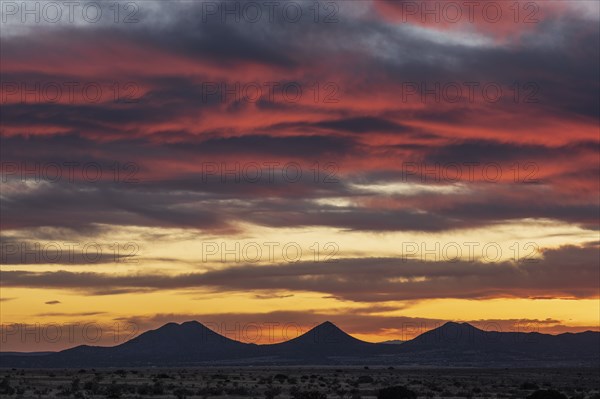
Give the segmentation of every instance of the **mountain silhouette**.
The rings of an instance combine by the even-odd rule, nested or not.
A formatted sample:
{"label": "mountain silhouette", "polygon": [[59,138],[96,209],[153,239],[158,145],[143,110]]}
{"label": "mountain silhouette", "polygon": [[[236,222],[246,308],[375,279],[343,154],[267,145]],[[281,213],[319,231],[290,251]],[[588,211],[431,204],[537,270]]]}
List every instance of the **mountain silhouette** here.
{"label": "mountain silhouette", "polygon": [[554,366],[558,365],[581,366],[597,365],[600,354],[600,332],[569,333],[557,335],[531,333],[484,331],[466,323],[448,323],[420,335],[399,345],[369,343],[352,337],[331,322],[326,322],[295,338],[278,344],[260,345],[244,343],[222,336],[197,321],[189,321],[180,324],[168,323],[157,329],[148,331],[122,344],[113,347],[81,346],[54,353],[43,352],[24,355],[20,353],[2,353],[0,357],[0,367],[110,367],[193,366],[221,364],[228,365],[327,364],[389,364],[413,366],[425,365],[430,366]]}
{"label": "mountain silhouette", "polygon": [[126,353],[160,353],[162,357],[171,353],[184,352],[192,354],[198,354],[219,353],[225,350],[238,350],[248,345],[228,338],[215,332],[196,321],[189,321],[181,324],[169,323],[157,329],[146,332],[137,337],[130,340],[119,346],[121,352]]}
{"label": "mountain silhouette", "polygon": [[442,359],[449,359],[455,362],[459,361],[463,363],[471,361],[477,363],[486,362],[524,362],[541,359],[558,364],[562,362],[576,363],[580,362],[585,363],[592,361],[598,362],[600,354],[600,333],[590,331],[576,334],[570,333],[555,335],[536,333],[485,331],[477,328],[467,323],[457,323],[449,322],[438,328],[428,331],[401,345],[403,351],[408,354],[417,353],[421,357],[421,361],[435,363]]}
{"label": "mountain silhouette", "polygon": [[284,348],[294,348],[303,349],[316,348],[320,350],[330,348],[353,348],[367,346],[371,344],[357,339],[346,333],[334,324],[328,321],[317,326],[305,333],[293,339],[279,344],[273,345]]}
{"label": "mountain silhouette", "polygon": [[[97,366],[150,366],[160,364],[168,366],[201,364],[213,361],[226,361],[253,357],[256,345],[239,342],[220,335],[197,321],[189,321],[181,324],[173,323],[168,323],[157,329],[148,331],[122,344],[112,347],[102,347],[83,345],[52,354],[28,359],[33,367],[52,367],[56,364],[65,366],[74,365],[78,367]],[[12,356],[0,356],[0,366],[4,365],[5,358],[11,360]]]}
{"label": "mountain silhouette", "polygon": [[376,344],[366,342],[355,338],[346,333],[334,324],[330,322],[325,322],[310,330],[304,334],[285,342],[265,346],[266,351],[269,355],[277,357],[279,363],[283,363],[290,360],[295,361],[301,360],[310,363],[327,363],[331,362],[336,363],[335,359],[342,357],[347,359],[352,358],[356,359],[366,356],[372,356],[381,352],[380,347]]}
{"label": "mountain silhouette", "polygon": [[155,330],[151,330],[116,347],[113,356],[117,356],[124,361],[130,358],[137,358],[144,361],[159,360],[170,363],[205,361],[215,359],[232,359],[251,356],[251,349],[256,345],[246,344],[230,339],[215,332],[196,321],[189,321],[181,324],[169,323]]}

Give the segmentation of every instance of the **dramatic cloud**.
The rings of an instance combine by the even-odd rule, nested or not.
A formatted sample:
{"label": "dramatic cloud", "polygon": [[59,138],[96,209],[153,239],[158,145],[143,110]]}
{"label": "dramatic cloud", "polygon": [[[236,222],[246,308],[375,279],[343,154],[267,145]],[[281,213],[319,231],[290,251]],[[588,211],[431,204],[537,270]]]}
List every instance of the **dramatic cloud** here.
{"label": "dramatic cloud", "polygon": [[[353,301],[369,302],[442,298],[460,298],[479,299],[505,297],[534,298],[551,297],[570,298],[592,298],[598,295],[597,281],[600,277],[596,262],[598,247],[594,245],[585,248],[571,247],[545,251],[543,259],[530,259],[517,263],[482,263],[478,261],[448,261],[428,262],[394,258],[341,259],[327,263],[302,263],[266,266],[237,266],[201,273],[191,273],[171,275],[161,274],[115,274],[64,271],[48,272],[2,271],[2,287],[50,287],[101,294],[112,294],[128,292],[141,292],[159,289],[208,289],[215,292],[234,291],[314,291]],[[566,261],[571,272],[565,277],[564,270]]]}
{"label": "dramatic cloud", "polygon": [[[272,312],[274,302],[316,293],[322,307],[347,300],[381,307],[377,302],[458,298],[484,300],[496,298],[598,298],[598,245],[580,245],[597,235],[600,218],[600,142],[597,131],[600,120],[600,7],[596,1],[558,2],[430,2],[395,0],[324,2],[304,0],[274,5],[256,1],[261,13],[255,16],[244,2],[166,2],[142,1],[116,15],[106,2],[97,21],[91,22],[78,6],[71,18],[65,8],[59,22],[33,15],[3,3],[1,47],[0,212],[3,306],[13,318],[22,313],[22,299],[34,292],[40,308],[27,307],[27,317],[110,317],[101,310],[83,311],[59,295],[61,290],[80,298],[143,293],[157,303],[165,303],[165,296],[196,291],[241,294],[245,301],[261,301]],[[190,260],[193,239],[235,240],[261,236],[266,229],[280,242],[294,233],[317,245],[352,236],[350,248],[343,248],[336,263],[228,264],[206,271]],[[528,242],[544,238],[543,257],[536,263],[399,260],[393,234],[426,237],[428,242],[478,235]],[[362,333],[383,332],[378,315],[365,316],[350,330]],[[133,240],[152,252],[131,266],[127,246]],[[48,298],[60,298],[62,313],[44,312]],[[537,319],[569,325],[551,308]],[[83,245],[100,241],[104,251],[85,252]],[[231,299],[221,314],[242,313]],[[306,321],[307,312],[294,309],[288,318]],[[189,308],[172,299],[176,316]],[[579,325],[590,325],[590,317],[578,312]],[[340,313],[345,323],[352,325],[350,314]]]}

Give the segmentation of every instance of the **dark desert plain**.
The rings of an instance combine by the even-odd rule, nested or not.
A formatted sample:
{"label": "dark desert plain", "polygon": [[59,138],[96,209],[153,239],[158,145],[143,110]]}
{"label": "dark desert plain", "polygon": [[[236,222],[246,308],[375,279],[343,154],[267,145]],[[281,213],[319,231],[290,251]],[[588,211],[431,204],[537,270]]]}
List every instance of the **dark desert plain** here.
{"label": "dark desert plain", "polygon": [[0,0],[0,399],[146,399],[412,399],[437,398],[600,399],[600,0]]}
{"label": "dark desert plain", "polygon": [[[380,397],[381,389],[398,386],[405,387],[409,391],[385,397],[391,399],[414,398],[583,398],[598,398],[600,380],[597,369],[557,369],[471,368],[467,369],[453,368],[436,369],[432,368],[397,368],[389,366],[338,367],[306,366],[289,368],[283,367],[229,367],[183,368],[83,369],[53,369],[1,370],[3,388],[8,384],[18,393],[13,396],[4,393],[3,397],[42,398],[163,398],[267,398],[321,399],[330,398],[351,399]],[[548,391],[561,392],[564,396],[548,393]]]}

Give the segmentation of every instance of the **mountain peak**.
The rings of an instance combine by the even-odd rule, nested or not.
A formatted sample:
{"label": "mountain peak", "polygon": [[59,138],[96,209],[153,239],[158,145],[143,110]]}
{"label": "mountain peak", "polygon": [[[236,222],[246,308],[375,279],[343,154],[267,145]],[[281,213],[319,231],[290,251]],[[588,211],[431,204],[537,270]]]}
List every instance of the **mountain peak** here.
{"label": "mountain peak", "polygon": [[212,351],[223,345],[243,346],[244,344],[230,339],[215,332],[198,321],[192,320],[180,324],[172,322],[166,324],[154,330],[150,330],[122,344],[122,346],[127,347],[139,346],[146,347],[148,351],[164,349],[166,351],[176,348],[185,348],[189,351],[208,350]]}
{"label": "mountain peak", "polygon": [[364,344],[364,342],[352,337],[333,323],[329,321],[325,321],[311,329],[311,330],[289,342],[303,342],[304,344],[317,345],[326,345],[328,346]]}
{"label": "mountain peak", "polygon": [[342,337],[352,337],[336,325],[330,321],[326,321],[311,329],[307,334],[312,334],[316,336]]}
{"label": "mountain peak", "polygon": [[269,349],[274,354],[280,356],[295,356],[307,359],[323,359],[329,356],[355,356],[360,353],[371,348],[370,344],[355,338],[351,336],[330,321],[326,321],[318,325],[301,335],[288,341],[273,345]]}
{"label": "mountain peak", "polygon": [[466,322],[447,322],[438,327],[425,332],[410,341],[408,346],[418,345],[426,345],[434,347],[439,345],[444,346],[456,346],[489,345],[495,337],[488,335],[491,334],[478,328]]}
{"label": "mountain peak", "polygon": [[335,324],[329,321],[326,321],[315,327],[318,328],[331,328],[340,329]]}
{"label": "mountain peak", "polygon": [[205,328],[208,328],[201,323],[195,320],[189,320],[191,321],[186,321],[181,323],[180,326],[201,326]]}
{"label": "mountain peak", "polygon": [[470,324],[465,322],[461,323],[449,321],[449,322],[444,323],[442,326],[438,327],[439,329],[458,328],[477,329],[476,327]]}

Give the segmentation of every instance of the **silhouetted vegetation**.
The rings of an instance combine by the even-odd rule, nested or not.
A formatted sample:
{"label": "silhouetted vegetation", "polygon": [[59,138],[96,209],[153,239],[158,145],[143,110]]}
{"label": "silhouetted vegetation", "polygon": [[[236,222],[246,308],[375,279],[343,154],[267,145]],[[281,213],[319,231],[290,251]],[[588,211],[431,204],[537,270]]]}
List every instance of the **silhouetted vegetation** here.
{"label": "silhouetted vegetation", "polygon": [[11,395],[15,394],[15,389],[11,386],[10,382],[10,378],[7,376],[5,376],[0,383],[0,394]]}
{"label": "silhouetted vegetation", "polygon": [[373,378],[370,376],[362,375],[358,377],[357,382],[359,384],[363,384],[367,383],[369,384],[374,382]]}
{"label": "silhouetted vegetation", "polygon": [[481,370],[469,369],[417,370],[371,366],[367,372],[364,368],[315,368],[311,370],[290,368],[280,368],[276,373],[267,368],[145,369],[96,369],[57,369],[52,372],[26,369],[0,370],[0,398],[16,399],[245,399],[407,399],[467,398],[476,399],[599,399],[600,376],[591,369],[574,370],[570,369],[519,370],[505,369]]}
{"label": "silhouetted vegetation", "polygon": [[523,382],[525,383],[521,384],[520,389],[525,390],[535,390],[539,389],[539,386],[537,384],[530,382]]}
{"label": "silhouetted vegetation", "polygon": [[538,390],[533,393],[526,398],[529,399],[567,399],[567,397],[563,394],[555,390]]}
{"label": "silhouetted vegetation", "polygon": [[380,399],[416,399],[417,397],[416,393],[404,386],[393,386],[391,387],[384,388],[379,391],[377,398]]}
{"label": "silhouetted vegetation", "polygon": [[291,392],[292,396],[293,399],[327,399],[327,395],[324,393],[320,391],[316,390],[309,390],[305,391],[301,390],[294,390],[294,392]]}

